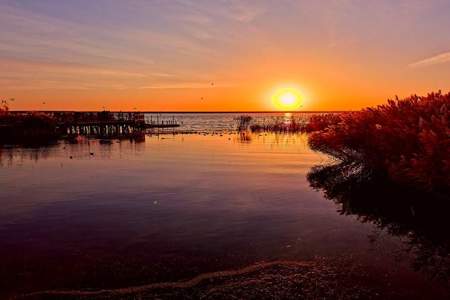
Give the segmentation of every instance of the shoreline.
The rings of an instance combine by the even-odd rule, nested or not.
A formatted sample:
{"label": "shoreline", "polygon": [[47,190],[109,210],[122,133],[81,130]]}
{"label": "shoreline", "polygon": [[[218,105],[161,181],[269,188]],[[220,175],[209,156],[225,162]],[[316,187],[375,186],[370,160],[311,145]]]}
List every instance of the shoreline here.
{"label": "shoreline", "polygon": [[426,296],[435,299],[444,299],[450,295],[449,286],[434,287],[432,294],[424,290],[420,294],[415,294],[409,289],[407,284],[397,277],[400,274],[389,274],[380,269],[368,266],[364,266],[347,258],[339,257],[337,258],[316,258],[309,261],[294,261],[278,260],[267,262],[258,262],[241,268],[202,273],[185,280],[153,283],[135,286],[97,289],[92,288],[65,290],[61,289],[47,290],[28,293],[16,296],[11,299],[142,299],[197,299],[201,298],[214,299],[228,299],[232,297],[240,299],[362,299],[421,299]]}

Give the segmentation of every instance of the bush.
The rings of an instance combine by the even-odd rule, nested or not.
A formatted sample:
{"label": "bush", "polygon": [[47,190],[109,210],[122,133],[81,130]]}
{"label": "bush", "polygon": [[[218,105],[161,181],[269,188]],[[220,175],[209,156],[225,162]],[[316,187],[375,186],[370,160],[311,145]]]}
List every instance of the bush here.
{"label": "bush", "polygon": [[431,190],[449,189],[450,183],[450,132],[449,128],[450,116],[448,109],[450,105],[450,93],[446,94],[439,92],[429,94],[424,97],[412,96],[403,100],[388,100],[387,104],[372,108],[368,108],[358,112],[346,113],[338,115],[326,115],[312,119],[309,126],[318,129],[309,136],[309,142],[312,148],[334,156],[343,161],[351,161],[361,163],[375,171],[386,175],[395,182],[415,186],[422,189]]}
{"label": "bush", "polygon": [[0,115],[0,144],[4,143],[9,144],[9,143],[16,144],[31,144],[46,143],[54,140],[60,136],[55,121],[51,118],[44,115],[36,114],[22,114],[4,113]]}
{"label": "bush", "polygon": [[312,132],[322,130],[332,125],[339,123],[341,120],[341,115],[343,114],[335,113],[329,113],[327,114],[319,114],[311,116],[308,123],[305,128],[306,133],[307,132]]}

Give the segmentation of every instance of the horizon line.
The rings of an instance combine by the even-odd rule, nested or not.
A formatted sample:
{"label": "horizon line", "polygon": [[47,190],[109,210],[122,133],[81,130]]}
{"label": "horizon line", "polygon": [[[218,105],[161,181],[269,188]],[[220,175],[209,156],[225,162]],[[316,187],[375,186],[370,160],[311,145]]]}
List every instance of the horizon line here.
{"label": "horizon line", "polygon": [[60,112],[79,112],[88,113],[101,112],[105,111],[113,113],[157,113],[164,114],[168,113],[175,114],[198,113],[196,114],[217,113],[225,113],[229,114],[236,113],[341,113],[357,111],[359,110],[320,110],[298,111],[290,111],[268,110],[262,111],[264,110],[250,111],[252,110],[244,111],[161,111],[139,110],[9,110],[9,112],[24,112],[41,112],[45,113]]}

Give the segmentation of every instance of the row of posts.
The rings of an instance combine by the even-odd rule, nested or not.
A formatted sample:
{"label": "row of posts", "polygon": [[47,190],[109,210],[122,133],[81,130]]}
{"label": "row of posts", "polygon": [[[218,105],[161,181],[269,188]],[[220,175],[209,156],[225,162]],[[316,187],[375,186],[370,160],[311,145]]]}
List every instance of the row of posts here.
{"label": "row of posts", "polygon": [[122,135],[126,135],[131,133],[136,129],[132,126],[128,125],[83,125],[81,126],[77,125],[75,126],[68,126],[66,129],[66,133],[70,135],[74,135],[78,134],[83,135],[111,136]]}

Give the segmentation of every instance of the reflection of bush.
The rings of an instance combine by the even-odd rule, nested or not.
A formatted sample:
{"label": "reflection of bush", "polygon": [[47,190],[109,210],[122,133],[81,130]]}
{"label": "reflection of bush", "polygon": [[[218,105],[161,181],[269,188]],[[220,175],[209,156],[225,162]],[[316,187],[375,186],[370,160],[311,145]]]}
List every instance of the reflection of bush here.
{"label": "reflection of bush", "polygon": [[450,114],[448,110],[450,106],[450,93],[444,95],[439,92],[430,94],[425,97],[413,96],[404,100],[388,101],[388,104],[356,112],[337,115],[325,115],[312,118],[309,126],[311,130],[316,130],[311,135],[309,141],[312,148],[332,155],[344,161],[358,162],[379,173],[383,173],[396,182],[415,186],[425,190],[446,191],[450,188],[450,132],[449,128]]}
{"label": "reflection of bush", "polygon": [[325,197],[340,205],[340,213],[347,215],[356,215],[361,222],[369,222],[393,235],[405,238],[409,246],[407,250],[414,254],[414,267],[427,273],[433,277],[437,277],[450,280],[450,237],[447,231],[450,226],[450,220],[448,216],[450,205],[445,197],[430,199],[430,195],[411,190],[407,190],[376,176],[374,173],[358,164],[348,164],[342,163],[337,165],[314,167],[308,175],[308,180],[313,188],[324,191]]}

